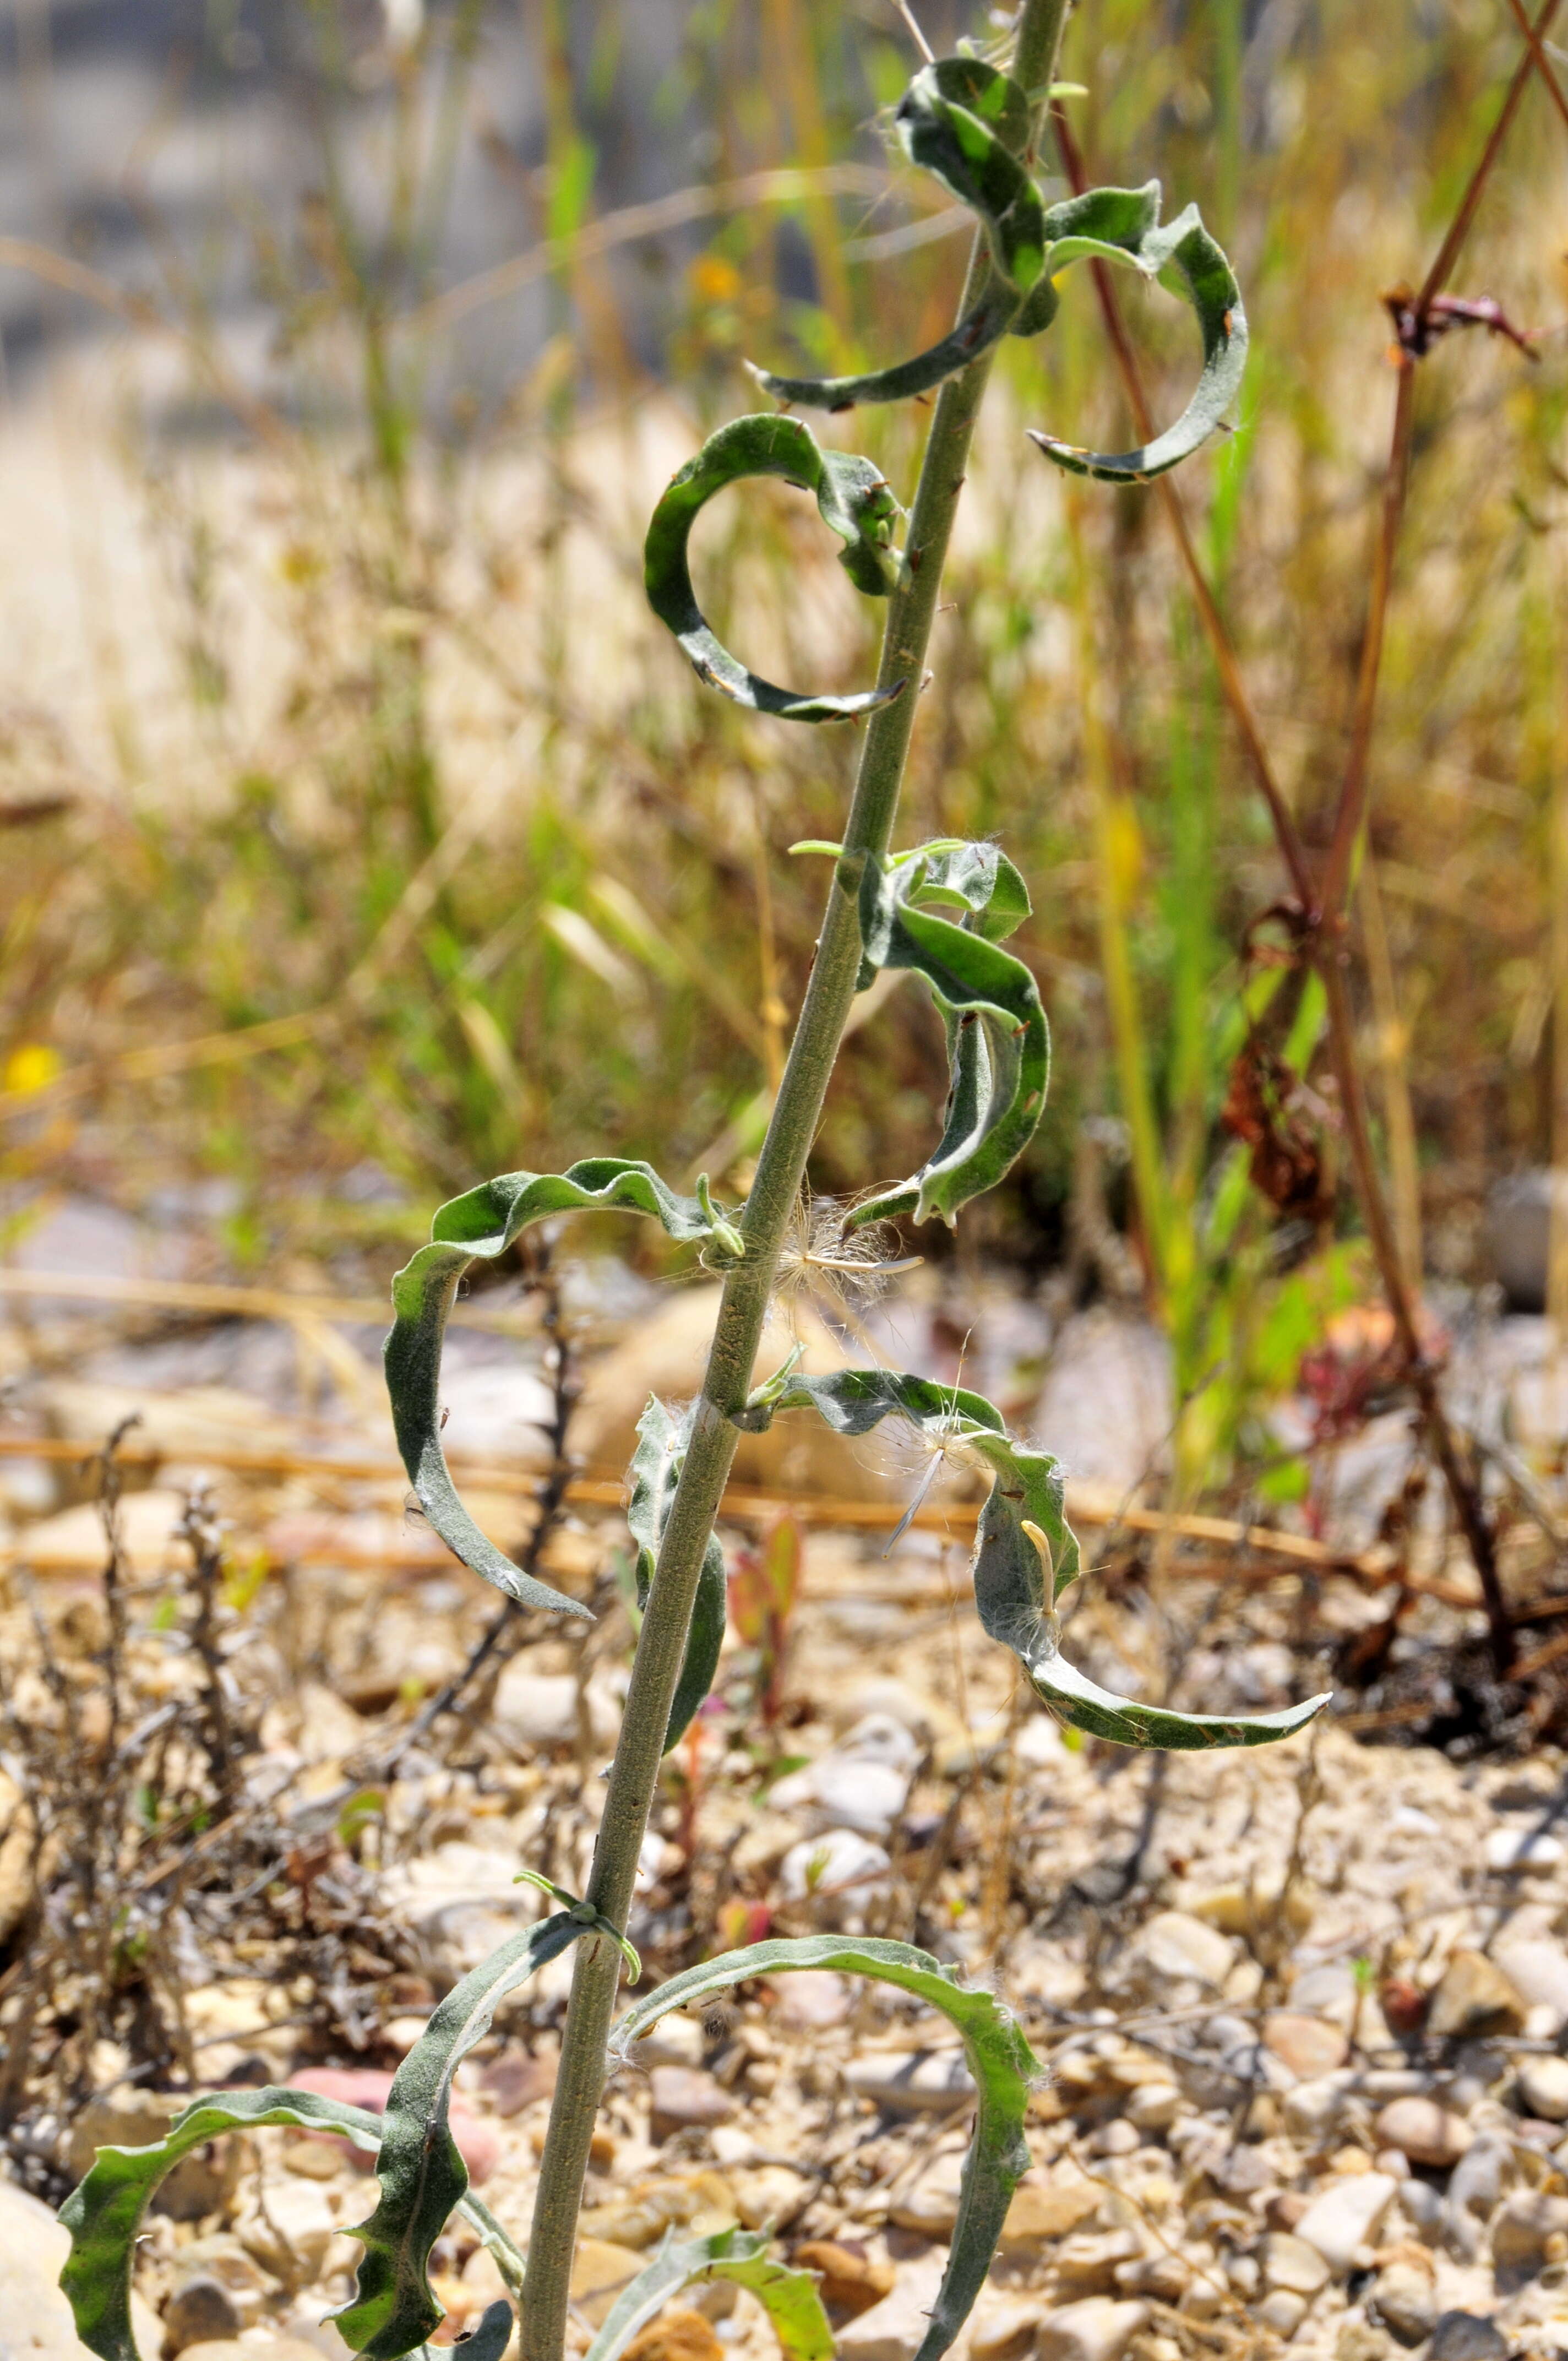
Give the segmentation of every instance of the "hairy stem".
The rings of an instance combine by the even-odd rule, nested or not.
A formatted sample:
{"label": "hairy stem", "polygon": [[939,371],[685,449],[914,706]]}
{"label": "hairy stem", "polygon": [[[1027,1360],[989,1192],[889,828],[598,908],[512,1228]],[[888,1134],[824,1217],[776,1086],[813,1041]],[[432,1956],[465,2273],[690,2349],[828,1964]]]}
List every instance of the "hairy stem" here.
{"label": "hairy stem", "polygon": [[[611,1925],[624,1928],[703,1557],[739,1438],[729,1415],[745,1404],[783,1244],[856,989],[861,950],[857,894],[864,864],[889,847],[952,523],[992,356],[988,353],[945,384],[938,397],[910,520],[907,572],[890,600],[878,684],[904,681],[905,693],[870,717],[852,801],[806,993],[740,1228],[748,1251],[727,1279],[696,1415],[645,1610],[587,1894]],[[522,2361],[560,2361],[565,2337],[572,2251],[620,1963],[616,1945],[604,1937],[580,1942],[533,2221],[521,2337]],[[1042,119],[1069,0],[1023,0],[1014,74],[1036,100],[1036,125]],[[971,307],[989,263],[977,239],[959,316]]]}

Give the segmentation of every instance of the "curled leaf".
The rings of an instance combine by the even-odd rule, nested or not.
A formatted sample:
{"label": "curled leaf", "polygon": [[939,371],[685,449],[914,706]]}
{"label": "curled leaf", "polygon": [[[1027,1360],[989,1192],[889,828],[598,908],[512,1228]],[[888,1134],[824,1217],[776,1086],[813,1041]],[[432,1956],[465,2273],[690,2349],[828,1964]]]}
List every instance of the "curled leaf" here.
{"label": "curled leaf", "polygon": [[[222,2092],[200,2098],[176,2116],[163,2140],[139,2148],[105,2147],[60,2210],[60,2220],[71,2235],[71,2249],[60,2279],[82,2344],[102,2361],[142,2361],[135,2345],[130,2311],[132,2266],[146,2209],[159,2184],[183,2156],[226,2132],[280,2125],[340,2133],[361,2149],[374,2154],[382,2144],[384,2118],[312,2092],[274,2088]],[[461,2198],[461,2207],[516,2290],[521,2284],[522,2258],[488,2209],[469,2193]]]}
{"label": "curled leaf", "polygon": [[1179,419],[1147,445],[1119,455],[1092,452],[1036,431],[1031,437],[1048,456],[1070,471],[1107,480],[1144,480],[1173,467],[1197,449],[1219,426],[1240,389],[1248,346],[1248,329],[1240,291],[1228,261],[1191,204],[1163,228],[1158,224],[1160,184],[1154,181],[1139,191],[1107,189],[1088,192],[1054,207],[1046,218],[1049,245],[1046,271],[1052,277],[1072,261],[1086,258],[1124,265],[1185,294],[1197,315],[1203,345],[1203,366],[1196,390]]}
{"label": "curled leaf", "polygon": [[762,412],[736,419],[716,432],[672,479],[652,512],[644,549],[645,588],[652,609],[674,633],[700,678],[743,706],[795,721],[821,722],[859,715],[891,701],[904,687],[903,682],[848,696],[805,696],[773,686],[742,665],[716,638],[696,603],[686,550],[693,523],[707,501],[730,484],[756,476],[779,477],[815,493],[823,520],[846,543],[839,560],[858,588],[872,596],[886,596],[894,575],[890,536],[897,504],[881,471],[868,459],[821,448],[804,423]]}
{"label": "curled leaf", "polygon": [[747,1428],[766,1427],[777,1411],[808,1406],[839,1433],[862,1435],[890,1415],[915,1425],[934,1451],[987,1471],[992,1487],[979,1517],[972,1566],[977,1610],[986,1632],[1015,1653],[1037,1695],[1058,1720],[1115,1743],[1177,1751],[1240,1747],[1269,1742],[1305,1726],[1330,1701],[1327,1693],[1276,1714],[1235,1717],[1182,1713],[1123,1698],[1102,1689],[1060,1657],[1053,1602],[1080,1572],[1079,1546],[1066,1520],[1062,1477],[1057,1460],[1014,1440],[996,1407],[977,1393],[878,1367],[835,1371],[819,1377],[797,1374],[773,1400],[750,1402],[735,1422]]}
{"label": "curled leaf", "polygon": [[[865,1200],[850,1217],[852,1226],[905,1213],[923,1222],[938,1214],[951,1226],[962,1204],[997,1185],[1031,1137],[1043,1112],[1049,1076],[1050,1036],[1035,979],[1024,962],[999,946],[1030,911],[1028,894],[1017,869],[992,844],[943,840],[898,856],[882,867],[868,862],[861,880],[861,989],[882,970],[908,969],[920,974],[930,989],[947,1029],[951,1077],[943,1135],[932,1157],[910,1180]],[[943,912],[962,912],[958,923]]]}
{"label": "curled leaf", "polygon": [[767,2310],[786,2361],[832,2361],[835,2345],[813,2274],[770,2259],[768,2234],[735,2227],[677,2242],[669,2232],[650,2264],[631,2280],[616,2300],[588,2349],[585,2361],[619,2361],[620,2355],[672,2296],[691,2284],[724,2281],[746,2287]]}
{"label": "curled leaf", "polygon": [[947,2267],[915,2361],[936,2361],[956,2339],[986,2278],[1014,2190],[1032,2159],[1023,2131],[1030,2089],[1042,2071],[1010,2011],[990,1992],[963,1989],[954,1970],[911,1946],[892,1940],[824,1936],[771,1940],[726,1953],[677,1975],[630,2008],[612,2035],[612,2055],[623,2063],[635,2039],[666,2013],[746,1979],[814,1968],[865,1976],[900,1987],[947,2016],[960,2035],[978,2095],[974,2135],[964,2162],[958,2213]]}
{"label": "curled leaf", "polygon": [[896,134],[911,161],[932,173],[958,200],[973,210],[987,239],[992,269],[975,304],[953,330],[921,355],[880,371],[824,379],[790,377],[753,369],[760,385],[777,400],[831,410],[902,399],[926,391],[994,346],[1014,323],[1031,290],[1041,284],[1046,255],[1045,208],[1020,158],[1028,139],[1030,109],[1025,93],[1010,77],[973,57],[952,57],[929,63],[917,72],[894,113]]}
{"label": "curled leaf", "polygon": [[558,1912],[508,1940],[457,1984],[438,2006],[393,2080],[381,2122],[377,2171],[381,2193],[373,2216],[347,2233],[364,2243],[355,2300],[333,2317],[346,2343],[373,2361],[396,2361],[422,2345],[444,2315],[427,2278],[430,2249],[467,2190],[467,2171],[450,2130],[451,2085],[457,2065],[488,2032],[497,2004],[530,1975],[590,1929],[567,1912]]}
{"label": "curled leaf", "polygon": [[385,1345],[385,1367],[397,1442],[417,1498],[432,1527],[463,1563],[521,1605],[586,1617],[588,1610],[550,1586],[525,1575],[485,1536],[464,1506],[451,1477],[442,1445],[439,1378],[444,1332],[458,1284],[473,1260],[499,1257],[528,1224],[549,1215],[579,1210],[630,1211],[654,1217],[676,1243],[705,1242],[724,1252],[730,1225],[708,1205],[677,1194],[644,1162],[595,1157],[580,1160],[562,1175],[508,1173],[443,1204],[432,1222],[432,1243],[416,1253],[391,1282],[395,1321]]}
{"label": "curled leaf", "polygon": [[[630,1464],[631,1491],[627,1519],[638,1549],[636,1577],[638,1608],[645,1608],[653,1579],[658,1553],[690,1440],[695,1407],[677,1416],[655,1397],[651,1399],[638,1424],[639,1445]],[[723,1550],[716,1535],[708,1533],[682,1666],[665,1733],[664,1752],[681,1738],[710,1691],[723,1641],[726,1619],[726,1586]]]}

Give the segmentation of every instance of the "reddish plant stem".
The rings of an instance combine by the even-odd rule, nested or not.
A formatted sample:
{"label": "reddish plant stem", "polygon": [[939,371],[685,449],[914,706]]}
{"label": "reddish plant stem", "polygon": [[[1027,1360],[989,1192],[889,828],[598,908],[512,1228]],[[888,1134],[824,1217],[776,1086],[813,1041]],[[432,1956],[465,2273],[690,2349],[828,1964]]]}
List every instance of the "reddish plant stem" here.
{"label": "reddish plant stem", "polygon": [[1509,0],[1509,5],[1516,19],[1530,44],[1534,62],[1545,84],[1560,116],[1568,128],[1568,98],[1558,81],[1543,42],[1544,21],[1541,29],[1531,23],[1522,0]]}
{"label": "reddish plant stem", "polygon": [[[1440,1469],[1480,1581],[1495,1667],[1503,1676],[1515,1658],[1514,1632],[1498,1571],[1495,1543],[1475,1477],[1462,1455],[1443,1407],[1434,1368],[1426,1356],[1376,1161],[1343,968],[1342,916],[1326,926],[1324,913],[1335,906],[1314,884],[1305,848],[1280,787],[1243,679],[1236,653],[1196,550],[1180,497],[1168,477],[1155,485],[1170,522],[1232,717],[1271,817],[1279,851],[1306,923],[1303,950],[1323,979],[1329,1020],[1329,1053],[1338,1087],[1352,1169],[1366,1229],[1431,1450]],[[1377,564],[1358,679],[1355,719],[1332,841],[1337,846],[1348,807],[1357,814],[1344,836],[1352,850],[1365,809],[1371,730],[1395,549],[1402,515],[1412,421],[1413,363],[1401,365],[1389,469],[1386,478]],[[1153,418],[1108,269],[1098,261],[1091,266],[1102,312],[1138,431],[1147,440]],[[1078,194],[1089,185],[1083,159],[1059,105],[1052,116],[1066,175]],[[1485,174],[1465,193],[1472,218]],[[1500,143],[1495,134],[1486,152],[1488,172]],[[1338,866],[1332,846],[1326,886]],[[1560,0],[1549,0],[1545,24]]]}
{"label": "reddish plant stem", "polygon": [[1398,379],[1390,448],[1383,482],[1380,520],[1366,620],[1364,631],[1349,744],[1321,888],[1312,909],[1315,933],[1334,935],[1341,930],[1356,854],[1367,814],[1370,751],[1394,565],[1404,509],[1413,424],[1416,363],[1403,353],[1398,362]]}
{"label": "reddish plant stem", "polygon": [[1453,221],[1421,287],[1415,308],[1418,320],[1425,314],[1436,296],[1443,291],[1472,227],[1486,186],[1540,57],[1542,66],[1547,63],[1539,44],[1556,15],[1562,0],[1545,0],[1532,28],[1526,27],[1531,45],[1516,68],[1497,120],[1478,159]]}

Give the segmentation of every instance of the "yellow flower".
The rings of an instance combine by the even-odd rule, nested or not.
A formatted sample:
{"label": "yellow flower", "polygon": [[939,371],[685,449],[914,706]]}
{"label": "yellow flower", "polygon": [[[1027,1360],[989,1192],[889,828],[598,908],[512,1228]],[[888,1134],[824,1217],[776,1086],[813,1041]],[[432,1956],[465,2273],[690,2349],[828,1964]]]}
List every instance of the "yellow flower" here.
{"label": "yellow flower", "polygon": [[61,1071],[62,1061],[58,1052],[49,1045],[41,1043],[25,1043],[14,1049],[6,1058],[1,1080],[5,1092],[20,1095],[30,1095],[47,1087]]}

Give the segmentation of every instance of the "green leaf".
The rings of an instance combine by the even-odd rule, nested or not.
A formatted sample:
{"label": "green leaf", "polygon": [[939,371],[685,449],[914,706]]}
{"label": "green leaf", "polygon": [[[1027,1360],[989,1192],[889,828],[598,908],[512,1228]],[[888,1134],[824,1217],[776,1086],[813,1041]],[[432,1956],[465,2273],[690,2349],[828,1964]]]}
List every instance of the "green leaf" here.
{"label": "green leaf", "polygon": [[543,1873],[528,1868],[519,1871],[513,1882],[529,1883],[546,1893],[564,1910],[571,1916],[580,1933],[598,1930],[609,1935],[620,1949],[635,1983],[641,1976],[641,1960],[635,1948],[596,1905],[580,1898]]}
{"label": "green leaf", "polygon": [[953,57],[932,62],[917,72],[894,113],[895,130],[906,154],[975,213],[988,243],[992,268],[979,298],[963,320],[937,344],[905,362],[876,372],[827,379],[795,378],[752,369],[762,388],[780,401],[831,410],[901,399],[925,392],[995,345],[1014,323],[1030,290],[1040,284],[1046,255],[1046,214],[1038,193],[1019,159],[1030,131],[1027,96],[1010,77],[971,57]]}
{"label": "green leaf", "polygon": [[[275,2088],[223,2092],[200,2098],[175,2118],[163,2140],[140,2148],[103,2147],[87,2175],[61,2207],[60,2219],[71,2234],[71,2250],[60,2278],[82,2343],[103,2361],[140,2361],[132,2332],[130,2307],[133,2260],[146,2209],[159,2184],[183,2155],[226,2132],[280,2126],[305,2127],[339,2134],[367,2153],[380,2149],[387,2127],[383,2117],[313,2092]],[[515,2295],[521,2293],[524,2260],[502,2226],[471,2191],[460,2193],[458,2208],[474,2227]],[[477,2350],[475,2361],[499,2361],[504,2338]],[[499,2326],[492,2305],[476,2334],[493,2339]]]}
{"label": "green leaf", "polygon": [[[627,1520],[637,1545],[637,1603],[644,1609],[653,1580],[657,1557],[691,1436],[695,1406],[678,1416],[656,1398],[652,1398],[638,1424],[639,1445],[630,1464],[631,1491]],[[724,1550],[712,1532],[705,1548],[684,1659],[665,1732],[664,1752],[674,1746],[711,1690],[727,1623]]]}
{"label": "green leaf", "polygon": [[833,2361],[833,2339],[813,2274],[769,2259],[769,2234],[733,2227],[704,2236],[677,2242],[668,2233],[651,2263],[621,2291],[590,2345],[585,2361],[617,2361],[626,2346],[674,2293],[694,2283],[724,2280],[748,2288],[767,2309],[786,2361]]}
{"label": "green leaf", "polygon": [[1032,2158],[1023,2133],[1029,2092],[1042,2071],[1009,2010],[990,1992],[964,1990],[957,1971],[911,1946],[892,1940],[824,1936],[772,1940],[721,1955],[672,1979],[631,2008],[614,2030],[611,2053],[620,2061],[628,2059],[633,2041],[668,2011],[751,1977],[817,1968],[865,1976],[905,1989],[944,2015],[959,2031],[977,2092],[975,2132],[963,2168],[959,2210],[946,2270],[916,2361],[934,2361],[952,2345],[984,2283],[1014,2190]]}
{"label": "green leaf", "polygon": [[891,701],[905,686],[903,681],[855,695],[809,697],[775,686],[751,672],[722,646],[707,624],[696,600],[686,556],[690,532],[700,509],[722,489],[750,477],[777,476],[815,493],[823,520],[846,544],[839,559],[857,588],[871,596],[887,596],[894,573],[890,533],[898,505],[880,470],[867,458],[821,449],[803,423],[767,412],[740,417],[717,431],[671,480],[651,519],[644,547],[645,589],[653,611],[674,633],[699,677],[745,707],[795,721],[821,722],[859,715]]}
{"label": "green leaf", "polygon": [[377,2150],[383,2127],[378,2116],[313,2093],[287,2088],[226,2092],[200,2099],[176,2116],[163,2140],[141,2148],[104,2147],[60,2211],[60,2219],[71,2235],[71,2250],[60,2278],[82,2343],[103,2361],[139,2361],[130,2321],[131,2273],[137,2242],[148,2204],[162,2180],[184,2154],[227,2131],[280,2125],[325,2129],[343,2134],[361,2149]]}
{"label": "green leaf", "polygon": [[1062,1477],[1057,1460],[1014,1440],[995,1407],[978,1394],[900,1373],[870,1368],[835,1371],[820,1377],[795,1374],[774,1400],[751,1402],[735,1422],[750,1430],[766,1426],[777,1410],[810,1407],[837,1433],[864,1434],[888,1416],[901,1416],[917,1428],[936,1453],[987,1471],[992,1487],[979,1518],[972,1567],[977,1610],[986,1632],[1015,1653],[1036,1693],[1058,1720],[1115,1743],[1184,1752],[1267,1743],[1306,1725],[1330,1700],[1326,1693],[1279,1713],[1248,1717],[1190,1715],[1124,1699],[1101,1688],[1060,1656],[1053,1602],[1080,1571],[1078,1544],[1066,1520]]}
{"label": "green leaf", "polygon": [[512,2307],[503,2299],[499,2299],[487,2307],[477,2328],[466,2334],[462,2341],[462,2361],[501,2361],[511,2337],[514,2323]]}
{"label": "green leaf", "polygon": [[1203,366],[1197,389],[1179,421],[1146,446],[1119,455],[1092,452],[1034,431],[1031,437],[1048,456],[1068,470],[1108,480],[1144,480],[1170,469],[1194,451],[1218,428],[1239,390],[1246,359],[1248,330],[1240,291],[1228,261],[1191,204],[1164,228],[1158,225],[1160,184],[1154,181],[1140,190],[1094,190],[1053,208],[1045,218],[1049,245],[1045,270],[1051,279],[1069,263],[1087,257],[1131,268],[1186,296],[1197,314],[1203,346]]}
{"label": "green leaf", "polygon": [[385,1345],[385,1366],[397,1442],[417,1498],[432,1527],[465,1565],[523,1606],[587,1618],[587,1609],[552,1587],[522,1574],[482,1532],[461,1502],[442,1448],[439,1375],[444,1327],[459,1283],[474,1259],[496,1259],[528,1225],[546,1216],[576,1210],[630,1211],[650,1215],[678,1243],[720,1244],[718,1230],[730,1228],[696,1199],[676,1195],[645,1162],[593,1157],[575,1163],[565,1175],[508,1173],[443,1204],[432,1222],[432,1243],[416,1253],[391,1283],[395,1322]]}
{"label": "green leaf", "polygon": [[512,1938],[459,1982],[433,2012],[425,2032],[405,2059],[391,2085],[381,2123],[378,2159],[379,2201],[370,2219],[347,2232],[365,2244],[355,2300],[333,2317],[348,2345],[373,2361],[395,2361],[422,2345],[444,2315],[428,2280],[429,2251],[467,2189],[467,2172],[449,2126],[452,2079],[458,2064],[488,2031],[499,2001],[589,1928],[562,1911]]}
{"label": "green leaf", "polygon": [[[906,1213],[922,1222],[938,1214],[951,1227],[962,1204],[997,1185],[1031,1137],[1043,1112],[1049,1077],[1050,1033],[1030,969],[999,945],[1030,911],[1028,894],[1017,869],[992,844],[942,841],[865,868],[861,880],[861,989],[883,969],[907,969],[919,973],[930,988],[946,1027],[951,1071],[944,1133],[932,1157],[912,1179],[863,1202],[849,1216],[851,1226]],[[943,908],[961,910],[961,924],[941,914]]]}

